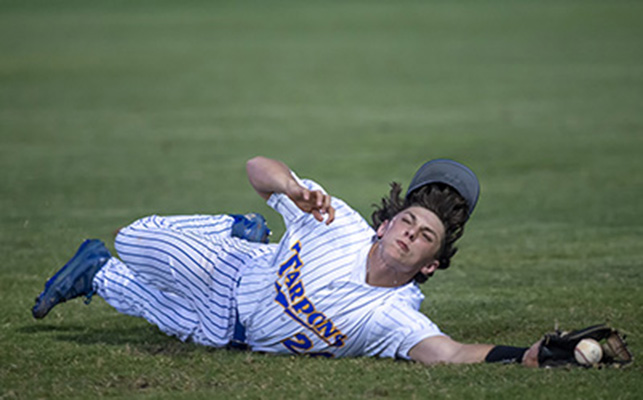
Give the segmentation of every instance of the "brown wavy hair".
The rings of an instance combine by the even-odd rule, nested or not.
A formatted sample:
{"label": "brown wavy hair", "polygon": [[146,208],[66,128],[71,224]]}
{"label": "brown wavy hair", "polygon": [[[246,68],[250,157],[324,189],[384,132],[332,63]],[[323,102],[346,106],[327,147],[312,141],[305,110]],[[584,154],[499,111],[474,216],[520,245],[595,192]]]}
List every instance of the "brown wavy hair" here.
{"label": "brown wavy hair", "polygon": [[[401,198],[402,186],[396,182],[392,182],[388,197],[381,198],[381,205],[373,204],[375,210],[371,215],[373,229],[377,229],[384,221],[390,220],[401,211],[413,206],[419,206],[434,212],[442,222],[445,228],[445,234],[436,258],[439,262],[439,269],[449,268],[451,259],[457,251],[454,243],[462,236],[468,216],[468,208],[465,200],[458,192],[448,185],[440,183],[435,183],[418,188],[405,198]],[[424,283],[431,276],[418,272],[413,279],[418,283]]]}

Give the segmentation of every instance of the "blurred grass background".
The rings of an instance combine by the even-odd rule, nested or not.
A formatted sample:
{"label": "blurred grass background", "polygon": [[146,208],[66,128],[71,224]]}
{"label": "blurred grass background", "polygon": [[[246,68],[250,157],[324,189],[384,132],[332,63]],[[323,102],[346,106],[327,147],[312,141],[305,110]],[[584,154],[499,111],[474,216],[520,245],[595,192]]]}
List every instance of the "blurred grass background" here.
{"label": "blurred grass background", "polygon": [[58,308],[43,322],[32,321],[29,311],[45,280],[71,256],[83,237],[99,237],[109,242],[114,229],[144,215],[260,211],[279,234],[283,224],[252,191],[245,177],[244,161],[258,153],[283,160],[304,177],[312,177],[367,216],[394,179],[406,185],[418,166],[430,158],[451,157],[475,169],[483,185],[481,200],[451,268],[426,283],[423,309],[443,330],[458,340],[527,345],[558,323],[566,329],[607,321],[628,333],[633,350],[640,355],[642,338],[643,172],[643,4],[636,1],[349,1],[345,2],[233,1],[0,1],[0,7],[0,247],[3,261],[0,267],[0,399],[107,397],[131,398],[517,398],[641,398],[639,363],[622,370],[536,370],[496,365],[425,367],[408,363],[372,359],[314,360],[231,352],[188,345],[164,336],[144,321],[119,315],[98,298],[87,308],[79,300]]}

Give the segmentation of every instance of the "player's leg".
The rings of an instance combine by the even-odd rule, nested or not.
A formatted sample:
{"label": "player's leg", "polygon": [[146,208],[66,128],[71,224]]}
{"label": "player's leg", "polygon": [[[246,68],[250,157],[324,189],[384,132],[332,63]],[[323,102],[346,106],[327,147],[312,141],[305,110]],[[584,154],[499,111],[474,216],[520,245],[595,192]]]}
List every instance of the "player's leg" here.
{"label": "player's leg", "polygon": [[185,297],[208,297],[209,289],[221,279],[234,279],[238,271],[238,265],[216,265],[221,251],[221,238],[229,237],[230,230],[233,220],[231,216],[219,216],[212,218],[197,216],[177,216],[169,217],[151,216],[139,220],[121,230],[115,240],[115,246],[119,256],[141,279],[161,290],[175,292]]}
{"label": "player's leg", "polygon": [[229,340],[234,319],[235,300],[234,295],[239,275],[249,257],[260,245],[230,238],[230,229],[234,220],[231,216],[203,217],[199,216],[185,217],[164,217],[152,216],[140,220],[121,230],[116,238],[115,245],[120,258],[142,283],[161,291],[173,293],[185,299],[196,312],[204,331],[213,342]]}
{"label": "player's leg", "polygon": [[271,232],[267,225],[265,218],[260,213],[250,213],[245,215],[235,214],[210,215],[166,216],[160,216],[154,215],[143,218],[135,223],[144,222],[147,226],[164,227],[195,233],[207,237],[215,236],[224,237],[237,237],[251,242],[260,243],[268,243]]}
{"label": "player's leg", "polygon": [[[143,279],[162,290],[178,292],[187,297],[195,290],[201,296],[205,295],[204,290],[212,286],[211,281],[217,282],[234,279],[249,253],[254,253],[257,245],[250,243],[231,240],[230,236],[240,236],[244,235],[258,237],[269,234],[264,218],[258,214],[248,214],[248,216],[230,215],[152,216],[143,218],[120,230],[115,242],[115,246],[121,259]],[[234,235],[235,230],[240,234]]]}
{"label": "player's leg", "polygon": [[227,318],[219,325],[209,317],[207,313],[198,313],[193,302],[175,293],[165,292],[141,279],[121,261],[111,255],[102,242],[94,239],[83,242],[73,257],[51,278],[47,282],[44,290],[38,297],[32,311],[34,318],[42,319],[58,304],[82,296],[90,297],[95,291],[118,311],[130,315],[144,318],[156,325],[163,331],[184,340],[191,339],[197,343],[214,346],[224,346],[228,340],[227,331],[229,322]]}
{"label": "player's leg", "polygon": [[94,286],[98,294],[109,304],[121,313],[137,317],[141,317],[155,325],[166,334],[177,337],[183,341],[189,340],[201,344],[213,346],[222,346],[226,344],[226,340],[212,341],[212,335],[204,331],[198,314],[193,308],[192,304],[184,298],[176,294],[162,291],[142,281],[122,262],[115,258],[111,258],[97,274],[94,279]]}
{"label": "player's leg", "polygon": [[[142,218],[128,226],[118,230],[115,245],[119,255],[130,268],[134,269],[140,278],[161,290],[178,293],[189,298],[193,283],[208,282],[213,274],[213,256],[217,253],[221,240],[237,237],[253,242],[266,239],[270,233],[263,217],[259,214],[247,214],[246,216],[238,215],[209,215],[163,216],[154,215]],[[225,277],[237,274],[237,268],[226,268],[230,271],[221,271]],[[234,266],[235,262],[221,264],[224,268]],[[177,277],[193,277],[188,280],[182,279],[177,282]],[[197,289],[198,295],[202,297],[206,293]],[[181,281],[185,281],[188,285],[181,285]],[[172,272],[172,264],[176,270]]]}
{"label": "player's leg", "polygon": [[164,218],[173,228],[185,231],[193,232],[208,237],[215,235],[219,236],[236,237],[252,242],[259,243],[268,243],[271,232],[266,223],[265,219],[261,214],[255,213],[251,213],[243,215],[238,214],[220,215],[206,215],[161,217],[155,218]]}
{"label": "player's leg", "polygon": [[[257,217],[222,216],[148,217],[136,222],[123,230],[118,236],[116,245],[118,250],[133,269],[130,275],[121,273],[130,286],[157,293],[155,297],[138,296],[138,302],[125,302],[126,306],[117,306],[125,298],[104,293],[119,310],[130,314],[144,317],[169,333],[185,338],[193,329],[180,331],[172,327],[181,326],[161,317],[172,314],[172,300],[184,302],[184,313],[189,310],[197,316],[196,332],[202,332],[200,342],[208,344],[225,343],[229,337],[234,305],[234,291],[240,267],[244,265],[244,257],[253,252],[251,244],[243,241],[237,241],[234,250],[221,245],[221,238],[229,238],[235,226],[245,226],[240,235],[255,234],[259,230],[264,233],[269,232],[262,217],[249,231],[247,221]],[[110,255],[103,243],[97,240],[85,241],[71,260],[47,282],[32,311],[35,318],[43,318],[56,304],[84,295],[90,297],[93,292],[92,282],[96,274],[108,260],[119,261]],[[166,309],[164,313],[150,311]],[[145,308],[146,301],[150,302],[149,307]]]}

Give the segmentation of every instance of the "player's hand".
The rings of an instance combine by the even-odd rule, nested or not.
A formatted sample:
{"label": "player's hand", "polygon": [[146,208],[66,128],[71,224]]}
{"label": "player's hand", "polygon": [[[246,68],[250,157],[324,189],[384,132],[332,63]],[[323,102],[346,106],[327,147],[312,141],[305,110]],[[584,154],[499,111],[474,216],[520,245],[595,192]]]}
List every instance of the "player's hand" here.
{"label": "player's hand", "polygon": [[335,215],[335,210],[331,204],[331,196],[318,190],[311,191],[301,186],[294,181],[293,181],[287,186],[286,195],[303,211],[312,214],[316,220],[323,222],[325,214],[327,216],[326,221],[327,225],[333,222]]}
{"label": "player's hand", "polygon": [[532,345],[523,356],[522,365],[529,367],[539,367],[538,357],[539,351],[542,341],[542,339]]}

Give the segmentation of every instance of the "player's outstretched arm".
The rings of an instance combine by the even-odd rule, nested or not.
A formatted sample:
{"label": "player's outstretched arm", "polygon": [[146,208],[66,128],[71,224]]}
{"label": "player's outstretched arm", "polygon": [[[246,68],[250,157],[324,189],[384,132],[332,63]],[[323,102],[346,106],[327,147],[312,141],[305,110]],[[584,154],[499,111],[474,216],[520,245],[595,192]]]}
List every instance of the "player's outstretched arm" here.
{"label": "player's outstretched arm", "polygon": [[457,342],[450,338],[445,336],[435,336],[424,339],[410,350],[409,354],[410,358],[428,365],[439,363],[468,363],[491,362],[511,362],[520,363],[529,367],[538,367],[538,350],[540,345],[540,341],[536,343],[528,349],[508,346],[497,346],[485,344],[465,344]]}
{"label": "player's outstretched arm", "polygon": [[311,214],[320,222],[324,220],[324,215],[329,215],[326,220],[326,224],[330,224],[334,219],[335,211],[331,204],[331,196],[320,191],[311,191],[299,185],[292,175],[290,169],[287,165],[280,161],[260,156],[257,156],[247,161],[246,168],[249,180],[256,192],[266,201],[274,193],[281,193],[285,194],[303,211]]}

